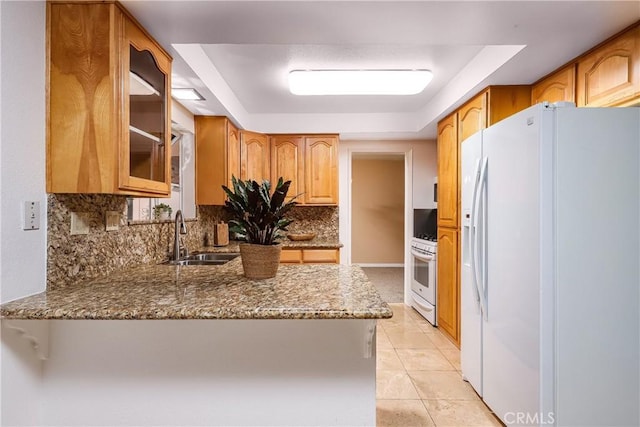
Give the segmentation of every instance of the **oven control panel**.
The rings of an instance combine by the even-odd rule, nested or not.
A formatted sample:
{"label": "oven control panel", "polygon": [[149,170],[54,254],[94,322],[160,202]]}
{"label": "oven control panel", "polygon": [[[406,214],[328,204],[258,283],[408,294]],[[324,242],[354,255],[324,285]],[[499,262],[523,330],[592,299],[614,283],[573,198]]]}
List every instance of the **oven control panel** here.
{"label": "oven control panel", "polygon": [[437,242],[418,238],[412,238],[411,249],[412,253],[417,255],[430,256],[435,256],[437,251]]}

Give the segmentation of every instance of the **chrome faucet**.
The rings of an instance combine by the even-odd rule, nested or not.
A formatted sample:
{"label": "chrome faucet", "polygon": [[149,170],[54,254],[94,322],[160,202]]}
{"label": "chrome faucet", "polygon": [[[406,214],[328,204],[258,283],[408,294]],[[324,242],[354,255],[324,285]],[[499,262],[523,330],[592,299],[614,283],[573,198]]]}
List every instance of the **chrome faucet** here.
{"label": "chrome faucet", "polygon": [[[177,260],[181,258],[181,249],[180,234],[186,235],[187,233],[186,225],[181,210],[177,210],[175,217],[175,228],[174,241],[173,260]],[[187,251],[186,247],[184,247],[185,256]]]}

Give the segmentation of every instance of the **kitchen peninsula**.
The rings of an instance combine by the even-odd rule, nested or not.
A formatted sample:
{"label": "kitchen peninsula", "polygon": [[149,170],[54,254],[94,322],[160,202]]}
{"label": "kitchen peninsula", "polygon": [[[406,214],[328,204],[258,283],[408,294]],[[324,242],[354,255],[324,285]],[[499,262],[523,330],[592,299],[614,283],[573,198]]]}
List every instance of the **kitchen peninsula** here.
{"label": "kitchen peninsula", "polygon": [[254,282],[243,277],[240,258],[221,266],[187,266],[149,265],[116,272],[106,277],[71,284],[2,305],[3,338],[25,359],[25,366],[39,366],[38,380],[43,398],[35,402],[39,423],[46,425],[375,425],[375,321],[393,315],[359,267],[339,265],[281,265],[276,278]]}

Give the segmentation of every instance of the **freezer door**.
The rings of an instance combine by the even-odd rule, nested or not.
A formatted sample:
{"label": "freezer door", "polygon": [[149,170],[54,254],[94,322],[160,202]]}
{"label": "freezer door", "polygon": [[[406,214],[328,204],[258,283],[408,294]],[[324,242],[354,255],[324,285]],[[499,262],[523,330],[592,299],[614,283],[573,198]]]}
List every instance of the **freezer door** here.
{"label": "freezer door", "polygon": [[478,394],[482,397],[482,350],[481,346],[482,328],[480,305],[472,275],[470,246],[471,242],[471,219],[472,199],[479,172],[479,164],[482,154],[482,131],[465,140],[462,144],[461,172],[462,182],[462,223],[461,252],[461,269],[460,274],[461,284],[461,366],[463,377],[471,384]]}
{"label": "freezer door", "polygon": [[640,426],[640,314],[640,271],[638,266],[640,257],[640,108],[581,108],[558,111],[557,145],[556,210],[556,342],[557,425],[606,426]]}
{"label": "freezer door", "polygon": [[539,254],[540,225],[539,200],[540,187],[539,136],[541,117],[541,108],[530,108],[496,124],[483,132],[483,156],[487,158],[487,252],[484,257],[488,265],[486,311],[483,323],[483,358],[483,398],[487,404],[506,425],[513,424],[518,413],[533,416],[540,411],[539,360],[540,337],[539,294],[540,269]]}

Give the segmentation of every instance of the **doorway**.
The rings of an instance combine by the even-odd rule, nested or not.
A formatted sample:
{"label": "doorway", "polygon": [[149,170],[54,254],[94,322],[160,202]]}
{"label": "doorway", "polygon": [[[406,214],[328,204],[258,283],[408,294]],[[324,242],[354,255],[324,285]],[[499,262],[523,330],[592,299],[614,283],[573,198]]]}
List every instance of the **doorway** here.
{"label": "doorway", "polygon": [[362,267],[365,273],[379,292],[384,301],[391,303],[403,303],[405,291],[405,250],[408,241],[405,235],[407,210],[405,189],[407,175],[405,153],[389,152],[353,152],[351,158],[351,205],[351,263]]}

